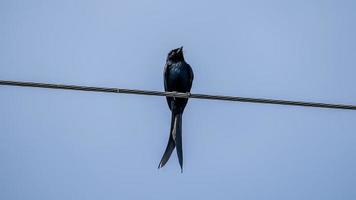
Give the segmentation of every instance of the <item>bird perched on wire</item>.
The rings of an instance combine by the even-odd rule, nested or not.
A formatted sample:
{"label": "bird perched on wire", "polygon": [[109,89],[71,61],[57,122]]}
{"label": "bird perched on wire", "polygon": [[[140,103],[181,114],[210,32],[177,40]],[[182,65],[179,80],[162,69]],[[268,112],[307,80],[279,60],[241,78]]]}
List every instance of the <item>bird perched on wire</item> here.
{"label": "bird perched on wire", "polygon": [[[189,64],[185,62],[183,54],[183,47],[171,50],[168,55],[166,60],[166,64],[164,70],[164,85],[165,91],[173,91],[185,93],[190,92],[194,76],[192,69]],[[176,148],[178,158],[181,169],[181,172],[183,172],[183,161],[182,138],[182,117],[184,109],[189,99],[185,98],[167,97],[167,102],[172,114],[170,131],[169,140],[165,151],[158,167],[159,168],[163,167],[169,159],[174,149]]]}

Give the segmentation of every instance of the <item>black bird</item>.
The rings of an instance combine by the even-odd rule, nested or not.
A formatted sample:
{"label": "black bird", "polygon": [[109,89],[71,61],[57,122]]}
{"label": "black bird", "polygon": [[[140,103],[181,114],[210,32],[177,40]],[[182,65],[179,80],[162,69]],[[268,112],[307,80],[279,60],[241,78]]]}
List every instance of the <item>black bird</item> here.
{"label": "black bird", "polygon": [[[185,93],[190,92],[194,76],[192,69],[189,64],[185,62],[183,54],[183,47],[179,47],[181,48],[174,49],[170,51],[167,57],[166,64],[164,70],[164,85],[165,91],[173,91]],[[181,168],[181,172],[183,172],[183,161],[182,138],[182,115],[185,107],[188,101],[188,98],[183,98],[167,97],[167,102],[170,109],[172,113],[170,133],[169,140],[165,151],[158,167],[159,168],[163,167],[169,159],[175,147],[176,147],[179,163]]]}

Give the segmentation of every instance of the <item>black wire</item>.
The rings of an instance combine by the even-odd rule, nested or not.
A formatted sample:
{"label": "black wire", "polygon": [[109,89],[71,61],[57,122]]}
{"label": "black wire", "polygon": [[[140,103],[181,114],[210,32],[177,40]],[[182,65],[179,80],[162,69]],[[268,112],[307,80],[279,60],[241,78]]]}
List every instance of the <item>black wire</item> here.
{"label": "black wire", "polygon": [[318,107],[322,108],[343,109],[356,110],[356,105],[331,104],[310,102],[293,101],[281,100],[270,99],[256,98],[249,98],[234,96],[220,96],[216,95],[196,94],[173,92],[150,91],[146,90],[125,89],[115,88],[93,87],[72,85],[52,84],[42,83],[28,82],[8,81],[0,80],[0,85],[18,86],[43,88],[58,89],[74,90],[85,91],[99,92],[114,93],[137,94],[141,95],[162,96],[176,97],[183,98],[207,99],[211,100],[215,100],[236,101],[241,102],[260,103],[271,104],[286,105],[299,106]]}

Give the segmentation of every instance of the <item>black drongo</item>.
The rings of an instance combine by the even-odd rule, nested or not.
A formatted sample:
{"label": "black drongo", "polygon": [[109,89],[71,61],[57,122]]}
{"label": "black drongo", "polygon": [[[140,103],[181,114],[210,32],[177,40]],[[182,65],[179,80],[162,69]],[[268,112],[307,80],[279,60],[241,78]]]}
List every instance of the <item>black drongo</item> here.
{"label": "black drongo", "polygon": [[[173,91],[185,93],[190,92],[194,76],[192,69],[189,64],[185,62],[183,54],[183,47],[179,47],[181,48],[174,49],[170,51],[167,57],[166,64],[164,70],[164,85],[165,91]],[[182,115],[185,107],[188,101],[188,98],[183,98],[167,97],[167,102],[170,109],[172,113],[171,124],[169,139],[167,146],[160,163],[159,168],[163,167],[169,159],[175,147],[176,147],[179,162],[182,172],[183,170],[183,161],[182,138]]]}

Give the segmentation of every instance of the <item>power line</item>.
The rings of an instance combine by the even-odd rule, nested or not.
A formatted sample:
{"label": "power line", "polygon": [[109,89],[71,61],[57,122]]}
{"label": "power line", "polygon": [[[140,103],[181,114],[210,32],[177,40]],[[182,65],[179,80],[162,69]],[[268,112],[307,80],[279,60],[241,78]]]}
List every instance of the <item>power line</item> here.
{"label": "power line", "polygon": [[134,94],[143,95],[160,96],[164,96],[182,98],[188,98],[203,99],[216,100],[235,101],[242,102],[259,103],[272,104],[285,105],[300,106],[315,107],[324,108],[341,109],[356,110],[356,105],[330,104],[324,103],[308,102],[296,101],[278,100],[272,99],[254,98],[250,98],[234,96],[221,96],[217,95],[195,94],[188,93],[170,92],[152,91],[146,90],[124,89],[118,88],[96,87],[80,86],[74,85],[52,84],[42,83],[28,82],[8,81],[0,80],[0,85],[16,86],[29,87],[44,88],[55,89],[76,90],[83,91],[100,92],[113,93]]}

